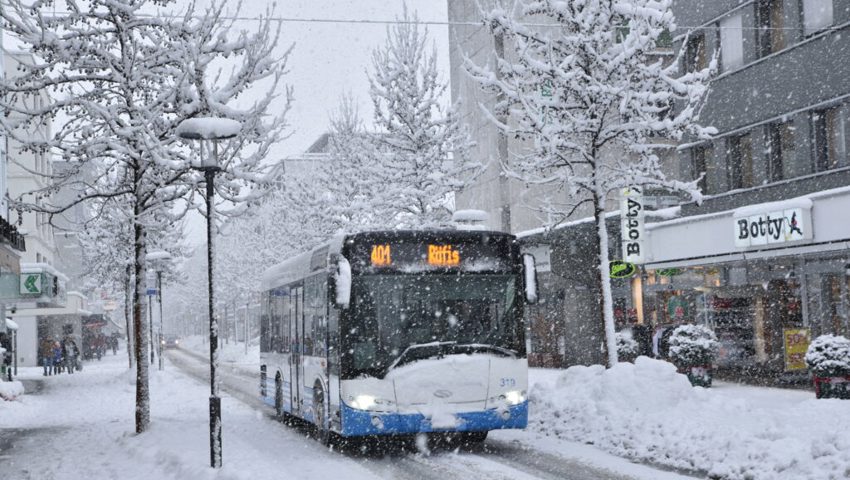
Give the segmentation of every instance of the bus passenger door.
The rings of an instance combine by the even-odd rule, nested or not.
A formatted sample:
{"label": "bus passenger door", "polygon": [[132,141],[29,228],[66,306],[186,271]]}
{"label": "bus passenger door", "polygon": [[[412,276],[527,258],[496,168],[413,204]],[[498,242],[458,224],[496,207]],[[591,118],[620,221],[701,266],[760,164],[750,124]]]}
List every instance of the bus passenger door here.
{"label": "bus passenger door", "polygon": [[297,293],[300,288],[294,288],[290,290],[289,314],[290,322],[289,321],[291,347],[289,367],[290,367],[290,388],[291,414],[300,416],[300,382],[299,367],[302,363],[301,358],[302,347],[301,343],[297,304]]}

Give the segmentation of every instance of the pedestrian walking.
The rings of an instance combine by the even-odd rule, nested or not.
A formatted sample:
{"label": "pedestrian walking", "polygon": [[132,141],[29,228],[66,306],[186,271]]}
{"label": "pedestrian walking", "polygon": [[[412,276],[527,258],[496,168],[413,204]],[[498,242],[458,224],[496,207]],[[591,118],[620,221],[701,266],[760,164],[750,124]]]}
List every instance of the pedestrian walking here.
{"label": "pedestrian walking", "polygon": [[52,352],[53,354],[53,373],[60,374],[62,370],[63,356],[63,349],[61,343],[58,341],[54,341]]}
{"label": "pedestrian walking", "polygon": [[64,343],[64,352],[65,368],[67,368],[68,373],[72,374],[76,368],[77,364],[77,359],[78,353],[77,347],[73,339],[67,338]]}
{"label": "pedestrian walking", "polygon": [[43,375],[48,376],[53,374],[53,344],[54,342],[52,337],[48,337],[42,340],[40,347],[40,355],[43,368]]}

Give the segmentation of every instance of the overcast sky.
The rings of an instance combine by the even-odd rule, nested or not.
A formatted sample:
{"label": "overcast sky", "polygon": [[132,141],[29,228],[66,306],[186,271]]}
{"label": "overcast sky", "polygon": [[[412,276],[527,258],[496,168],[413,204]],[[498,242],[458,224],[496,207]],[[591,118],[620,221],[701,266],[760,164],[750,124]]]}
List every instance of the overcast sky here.
{"label": "overcast sky", "polygon": [[[276,149],[275,155],[287,156],[303,152],[318,137],[327,130],[329,112],[335,109],[343,92],[350,91],[359,102],[361,115],[366,122],[372,121],[372,109],[369,98],[366,70],[370,66],[372,50],[384,43],[388,25],[372,23],[329,23],[287,21],[283,23],[281,50],[294,43],[295,47],[288,63],[289,73],[283,80],[294,88],[295,103],[287,119],[293,135]],[[285,0],[277,4],[276,15],[283,18],[348,20],[357,21],[391,21],[402,14],[403,2],[398,0]],[[408,9],[418,12],[421,21],[446,22],[446,0],[407,0]],[[429,38],[437,48],[439,65],[444,81],[448,82],[448,31],[446,25],[428,25]],[[242,8],[241,17],[255,12],[255,0],[244,3],[252,8]]]}

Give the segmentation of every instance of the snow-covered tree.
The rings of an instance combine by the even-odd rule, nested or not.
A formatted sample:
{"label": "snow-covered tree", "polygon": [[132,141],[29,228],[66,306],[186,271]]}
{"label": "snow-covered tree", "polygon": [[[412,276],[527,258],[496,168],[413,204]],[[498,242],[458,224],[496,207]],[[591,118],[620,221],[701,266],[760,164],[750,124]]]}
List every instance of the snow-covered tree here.
{"label": "snow-covered tree", "polygon": [[[150,423],[148,380],[147,341],[141,325],[148,231],[163,229],[179,220],[189,206],[195,206],[195,192],[203,176],[190,167],[195,151],[175,136],[175,127],[185,119],[203,116],[222,116],[242,122],[239,136],[219,149],[219,158],[223,169],[215,186],[220,197],[232,204],[256,196],[254,186],[265,181],[266,170],[261,163],[271,145],[280,138],[290,93],[287,88],[284,107],[277,106],[278,115],[269,115],[285,65],[287,52],[280,56],[274,53],[277,37],[269,21],[261,21],[254,32],[231,33],[232,21],[223,20],[225,1],[216,1],[199,12],[194,3],[172,15],[151,15],[152,10],[178,10],[176,0],[88,0],[58,4],[47,2],[30,5],[20,0],[9,0],[0,11],[7,30],[34,60],[0,83],[0,107],[15,114],[0,121],[5,133],[19,142],[25,150],[58,155],[72,166],[61,175],[53,175],[51,186],[35,194],[46,203],[17,205],[57,215],[83,201],[127,202],[129,217],[113,219],[118,224],[131,222],[134,278],[133,311],[136,345],[136,432],[144,432]],[[71,202],[60,205],[49,202],[49,193],[70,186],[80,194]],[[234,101],[264,80],[269,90],[247,106]],[[50,136],[43,138],[20,135],[28,126],[54,121]],[[17,99],[36,96],[46,90],[51,99],[34,109],[22,109]]]}
{"label": "snow-covered tree", "polygon": [[386,170],[386,163],[382,161],[384,153],[374,141],[374,136],[367,133],[359,114],[354,98],[350,95],[342,95],[338,109],[331,114],[330,122],[331,126],[328,141],[328,160],[323,164],[321,177],[325,182],[324,188],[327,193],[316,198],[331,221],[347,232],[354,232],[390,226],[387,221],[398,214],[398,200],[389,195],[385,188],[384,179],[391,176]]}
{"label": "snow-covered tree", "polygon": [[676,141],[689,134],[703,138],[714,130],[697,125],[699,108],[706,94],[711,69],[679,73],[678,62],[666,63],[658,53],[658,38],[676,28],[669,0],[520,0],[512,12],[498,7],[482,14],[492,34],[503,37],[506,53],[493,67],[466,61],[467,71],[498,99],[489,117],[507,134],[527,140],[534,146],[527,155],[519,155],[504,166],[509,174],[529,184],[556,186],[575,200],[561,211],[564,219],[582,205],[590,205],[596,222],[598,298],[604,328],[609,366],[618,362],[609,274],[608,234],[605,223],[606,200],[624,188],[637,186],[687,192],[693,199],[700,199],[696,181],[682,182],[666,178],[658,156],[662,150],[675,148]]}
{"label": "snow-covered tree", "polygon": [[388,37],[385,45],[374,50],[370,76],[370,93],[374,107],[374,123],[378,130],[372,137],[377,150],[382,153],[375,159],[381,166],[382,195],[392,200],[398,210],[396,217],[383,219],[385,224],[407,227],[430,227],[445,223],[450,217],[451,193],[464,187],[465,183],[480,173],[481,165],[468,160],[467,154],[471,141],[454,108],[443,105],[443,97],[448,84],[438,76],[436,51],[428,48],[427,29],[421,28],[416,15],[410,15],[405,8],[403,16],[396,24],[388,29]]}

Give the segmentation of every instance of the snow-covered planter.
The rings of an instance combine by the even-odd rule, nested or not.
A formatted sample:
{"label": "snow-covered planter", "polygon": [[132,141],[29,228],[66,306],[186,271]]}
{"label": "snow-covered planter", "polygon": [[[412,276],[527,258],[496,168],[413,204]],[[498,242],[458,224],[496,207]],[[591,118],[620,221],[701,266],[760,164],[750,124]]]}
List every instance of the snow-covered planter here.
{"label": "snow-covered planter", "polygon": [[633,362],[638,355],[639,345],[632,337],[625,333],[621,332],[616,332],[615,337],[618,357],[620,361]]}
{"label": "snow-covered planter", "polygon": [[813,376],[817,398],[835,398],[850,399],[850,340],[842,336],[828,334],[817,337],[810,345],[805,356],[806,363]]}
{"label": "snow-covered planter", "polygon": [[712,380],[712,367],[719,349],[719,343],[713,331],[707,327],[700,325],[682,325],[675,329],[669,339],[669,356],[680,372],[687,375],[692,385],[697,386],[710,387]]}

